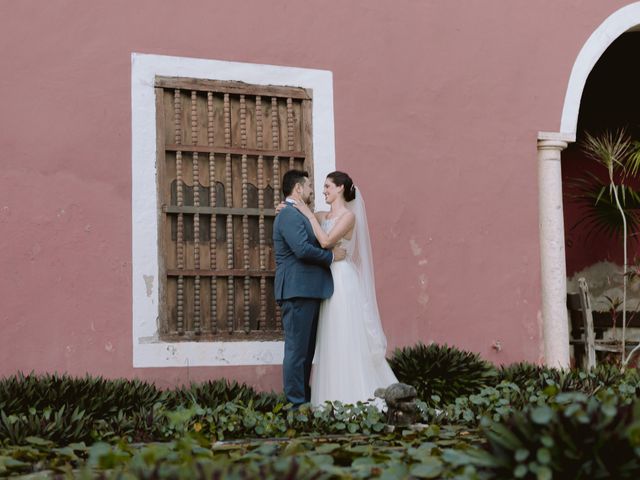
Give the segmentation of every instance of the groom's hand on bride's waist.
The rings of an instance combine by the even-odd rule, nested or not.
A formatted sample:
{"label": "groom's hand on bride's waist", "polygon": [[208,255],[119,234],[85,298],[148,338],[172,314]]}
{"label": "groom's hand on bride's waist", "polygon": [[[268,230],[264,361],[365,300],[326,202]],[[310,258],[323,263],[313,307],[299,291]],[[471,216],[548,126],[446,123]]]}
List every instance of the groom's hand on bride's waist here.
{"label": "groom's hand on bride's waist", "polygon": [[333,257],[333,261],[340,261],[345,259],[346,255],[346,250],[343,248],[339,247],[335,247],[332,249]]}

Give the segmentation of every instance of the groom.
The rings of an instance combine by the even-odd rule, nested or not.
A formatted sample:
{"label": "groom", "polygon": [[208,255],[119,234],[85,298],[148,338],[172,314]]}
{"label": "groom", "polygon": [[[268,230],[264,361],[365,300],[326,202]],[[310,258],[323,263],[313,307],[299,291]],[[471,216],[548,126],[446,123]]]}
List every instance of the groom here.
{"label": "groom", "polygon": [[317,242],[311,225],[307,218],[293,206],[297,203],[309,203],[312,193],[312,185],[306,171],[292,170],[285,173],[282,184],[286,205],[276,217],[273,227],[273,235],[276,263],[275,286],[275,299],[281,307],[282,319],[285,337],[285,347],[283,365],[284,390],[287,400],[296,407],[311,400],[309,381],[315,345],[320,303],[322,299],[329,298],[333,292],[333,281],[329,267],[331,263],[345,258],[345,251],[341,248],[335,248],[331,251],[322,249]]}

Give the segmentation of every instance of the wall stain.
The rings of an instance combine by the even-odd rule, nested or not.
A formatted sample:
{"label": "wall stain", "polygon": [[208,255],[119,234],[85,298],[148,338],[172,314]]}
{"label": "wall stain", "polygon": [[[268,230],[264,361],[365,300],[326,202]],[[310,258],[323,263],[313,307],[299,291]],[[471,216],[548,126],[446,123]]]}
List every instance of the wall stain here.
{"label": "wall stain", "polygon": [[418,244],[413,237],[410,240],[410,244],[412,252],[414,256],[418,256],[422,253],[422,249]]}
{"label": "wall stain", "polygon": [[152,275],[143,275],[143,278],[145,283],[146,289],[146,293],[147,297],[151,297],[152,293],[154,276]]}
{"label": "wall stain", "polygon": [[418,283],[420,290],[418,297],[418,302],[422,307],[426,307],[429,302],[430,298],[426,290],[428,285],[428,279],[427,275],[423,273],[418,276]]}
{"label": "wall stain", "polygon": [[429,295],[425,292],[421,292],[418,297],[418,302],[421,306],[426,307],[428,304],[430,299]]}

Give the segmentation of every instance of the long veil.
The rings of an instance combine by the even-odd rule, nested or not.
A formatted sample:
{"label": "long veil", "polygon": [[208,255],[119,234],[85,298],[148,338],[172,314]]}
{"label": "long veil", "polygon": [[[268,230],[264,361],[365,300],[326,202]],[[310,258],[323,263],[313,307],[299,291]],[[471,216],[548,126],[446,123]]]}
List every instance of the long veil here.
{"label": "long veil", "polygon": [[360,278],[360,283],[363,289],[364,303],[362,307],[364,314],[364,323],[370,350],[375,361],[383,361],[386,355],[387,341],[382,328],[376,297],[373,263],[365,205],[361,191],[356,187],[356,198],[347,204],[348,208],[355,214],[355,235],[354,250],[352,254],[352,259],[358,271]]}

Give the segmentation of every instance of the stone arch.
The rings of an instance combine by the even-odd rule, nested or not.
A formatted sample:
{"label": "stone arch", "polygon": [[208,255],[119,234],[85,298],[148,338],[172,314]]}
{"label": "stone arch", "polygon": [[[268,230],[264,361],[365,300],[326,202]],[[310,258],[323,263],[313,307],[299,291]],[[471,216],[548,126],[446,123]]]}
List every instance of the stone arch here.
{"label": "stone arch", "polygon": [[636,2],[620,9],[609,16],[591,35],[580,51],[573,66],[570,76],[564,102],[561,120],[560,131],[566,139],[575,139],[581,99],[586,81],[594,66],[606,50],[619,36],[628,31],[640,28],[640,2]]}
{"label": "stone arch", "polygon": [[569,336],[566,303],[566,258],[564,244],[564,226],[561,170],[560,166],[561,152],[568,144],[576,140],[577,127],[580,105],[586,81],[593,68],[609,46],[622,34],[629,31],[640,29],[640,2],[635,2],[614,12],[595,29],[580,51],[573,66],[570,76],[563,106],[559,132],[538,132],[539,211],[542,293],[542,314],[544,353],[545,364],[556,367],[569,367]]}

